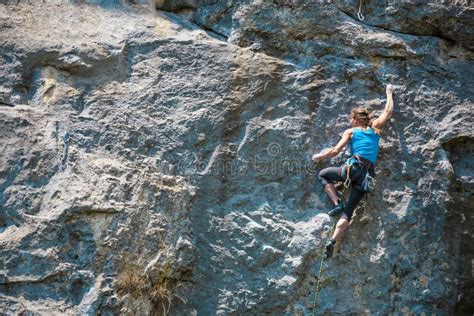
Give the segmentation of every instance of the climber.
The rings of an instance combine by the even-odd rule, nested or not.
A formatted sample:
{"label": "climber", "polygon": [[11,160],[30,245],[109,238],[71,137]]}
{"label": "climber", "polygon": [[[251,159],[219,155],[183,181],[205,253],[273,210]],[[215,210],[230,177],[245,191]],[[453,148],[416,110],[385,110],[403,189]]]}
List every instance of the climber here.
{"label": "climber", "polygon": [[[374,167],[376,162],[379,144],[380,134],[380,128],[390,119],[393,109],[393,86],[389,83],[386,87],[387,100],[384,111],[377,119],[371,121],[369,111],[364,108],[353,108],[350,115],[350,124],[352,128],[346,130],[338,144],[334,147],[322,151],[321,153],[313,155],[312,160],[316,163],[327,158],[333,157],[339,154],[346,144],[350,142],[351,151],[352,155],[343,167],[329,167],[321,170],[318,176],[323,185],[325,190],[335,207],[327,213],[331,216],[336,216],[342,214],[331,237],[325,247],[325,253],[328,258],[332,256],[335,243],[340,240],[347,228],[351,219],[354,210],[359,202],[367,191],[367,181],[374,176]],[[349,182],[352,184],[348,201],[344,204],[337,192],[333,182],[344,182],[345,180],[348,187]]]}

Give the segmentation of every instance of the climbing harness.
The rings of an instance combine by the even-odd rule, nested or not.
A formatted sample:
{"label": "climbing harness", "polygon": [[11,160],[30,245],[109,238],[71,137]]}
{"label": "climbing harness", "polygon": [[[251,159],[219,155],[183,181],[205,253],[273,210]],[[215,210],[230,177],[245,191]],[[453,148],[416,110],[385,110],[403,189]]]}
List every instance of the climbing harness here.
{"label": "climbing harness", "polygon": [[357,190],[364,192],[369,192],[373,189],[374,179],[374,167],[372,163],[366,159],[360,156],[356,155],[347,160],[345,165],[346,169],[346,179],[344,183],[344,188],[347,189],[351,185],[350,172],[351,166],[355,163],[359,164],[365,169],[366,173],[361,185],[353,185]]}
{"label": "climbing harness", "polygon": [[363,21],[365,18],[362,13],[362,8],[363,0],[360,0],[359,3],[359,9],[357,15],[360,21]]}
{"label": "climbing harness", "polygon": [[368,160],[360,156],[356,155],[355,156],[349,159],[350,160],[354,163],[358,163],[360,165],[365,169],[366,173],[361,185],[355,185],[354,187],[359,190],[363,192],[367,193],[373,189],[375,171],[374,170],[375,168],[373,164]]}

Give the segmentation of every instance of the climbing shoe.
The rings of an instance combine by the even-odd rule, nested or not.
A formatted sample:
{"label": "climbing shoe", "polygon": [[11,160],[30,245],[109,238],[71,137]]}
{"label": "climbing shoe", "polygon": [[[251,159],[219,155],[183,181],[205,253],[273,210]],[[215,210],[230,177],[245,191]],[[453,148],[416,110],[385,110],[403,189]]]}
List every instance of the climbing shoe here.
{"label": "climbing shoe", "polygon": [[325,247],[325,254],[326,258],[328,258],[332,257],[334,249],[335,240],[332,237],[327,243]]}
{"label": "climbing shoe", "polygon": [[344,210],[344,206],[342,202],[340,201],[339,201],[336,207],[329,211],[328,214],[328,215],[332,217],[335,216],[339,215]]}

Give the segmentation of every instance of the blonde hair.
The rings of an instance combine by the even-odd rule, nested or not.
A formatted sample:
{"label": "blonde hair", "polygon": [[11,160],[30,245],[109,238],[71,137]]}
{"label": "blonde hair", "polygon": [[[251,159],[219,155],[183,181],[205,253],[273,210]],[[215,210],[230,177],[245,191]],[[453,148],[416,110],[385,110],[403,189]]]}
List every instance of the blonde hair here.
{"label": "blonde hair", "polygon": [[371,123],[370,113],[366,108],[358,107],[357,108],[353,108],[351,111],[351,118],[355,119],[356,120],[361,124],[365,126],[369,126],[374,129],[375,133],[379,134],[380,135],[381,134],[381,130],[377,128],[372,127],[372,121]]}

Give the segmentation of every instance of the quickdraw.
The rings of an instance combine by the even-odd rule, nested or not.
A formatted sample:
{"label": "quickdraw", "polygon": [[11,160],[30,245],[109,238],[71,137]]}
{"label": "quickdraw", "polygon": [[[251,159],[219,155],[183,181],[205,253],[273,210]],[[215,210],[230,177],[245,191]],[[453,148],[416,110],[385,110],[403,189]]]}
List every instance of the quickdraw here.
{"label": "quickdraw", "polygon": [[343,185],[344,185],[344,191],[349,188],[350,184],[351,186],[350,171],[352,163],[349,162],[349,159],[348,162],[346,164],[346,179]]}

